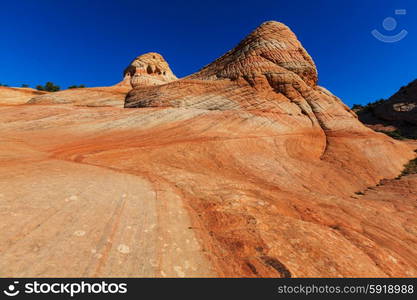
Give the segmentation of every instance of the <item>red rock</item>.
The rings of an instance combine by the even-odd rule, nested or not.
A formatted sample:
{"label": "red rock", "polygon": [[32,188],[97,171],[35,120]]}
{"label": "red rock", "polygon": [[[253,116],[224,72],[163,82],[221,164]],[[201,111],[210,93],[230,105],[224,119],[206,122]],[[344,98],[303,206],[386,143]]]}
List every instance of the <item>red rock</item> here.
{"label": "red rock", "polygon": [[396,180],[406,162],[415,157],[412,147],[366,128],[340,100],[316,84],[316,71],[313,63],[289,29],[280,23],[268,22],[256,30],[236,48],[218,60],[189,77],[157,86],[135,87],[126,98],[126,109],[111,107],[79,107],[71,105],[28,105],[0,107],[0,175],[1,225],[8,229],[0,238],[0,276],[126,276],[154,276],[287,277],[416,277],[417,272],[416,176],[406,176]]}
{"label": "red rock", "polygon": [[125,85],[128,81],[132,87],[147,86],[159,85],[162,84],[177,80],[177,77],[174,75],[165,59],[159,54],[154,52],[150,52],[137,57],[131,63],[124,71],[124,83]]}

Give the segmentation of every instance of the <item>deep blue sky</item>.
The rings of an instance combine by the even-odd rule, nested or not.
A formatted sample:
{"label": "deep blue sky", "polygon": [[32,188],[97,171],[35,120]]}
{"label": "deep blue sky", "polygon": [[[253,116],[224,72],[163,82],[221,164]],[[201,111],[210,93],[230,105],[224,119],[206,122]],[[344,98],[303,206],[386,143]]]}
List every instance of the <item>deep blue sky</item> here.
{"label": "deep blue sky", "polygon": [[[317,64],[320,83],[342,99],[346,104],[363,103],[390,96],[401,87],[417,77],[417,0],[362,0],[338,1],[334,0],[212,1],[184,1],[82,0],[63,1],[51,0],[1,0],[0,21],[0,83],[16,86],[26,83],[33,86],[50,80],[63,87],[74,84],[85,84],[89,86],[100,86],[111,85],[121,80],[122,70],[135,57],[149,51],[159,52],[165,57],[176,75],[180,77],[193,73],[235,46],[245,35],[266,20],[276,20],[286,23],[297,35]],[[410,33],[404,40],[391,44],[378,41],[370,33],[374,28],[387,35],[393,35],[405,29]],[[382,21],[391,16],[398,21],[398,28],[390,32],[383,28]],[[394,15],[394,9],[407,9],[407,15]]]}

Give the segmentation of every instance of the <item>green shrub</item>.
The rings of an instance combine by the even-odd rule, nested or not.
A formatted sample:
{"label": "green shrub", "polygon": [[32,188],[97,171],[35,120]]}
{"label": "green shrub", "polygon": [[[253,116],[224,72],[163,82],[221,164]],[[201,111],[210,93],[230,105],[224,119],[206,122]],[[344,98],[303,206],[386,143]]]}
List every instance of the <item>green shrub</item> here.
{"label": "green shrub", "polygon": [[45,86],[40,85],[36,86],[36,89],[41,91],[56,92],[60,90],[60,87],[51,82],[46,82]]}
{"label": "green shrub", "polygon": [[68,87],[68,89],[83,88],[87,87],[83,84],[79,85],[78,86],[76,85],[72,85]]}

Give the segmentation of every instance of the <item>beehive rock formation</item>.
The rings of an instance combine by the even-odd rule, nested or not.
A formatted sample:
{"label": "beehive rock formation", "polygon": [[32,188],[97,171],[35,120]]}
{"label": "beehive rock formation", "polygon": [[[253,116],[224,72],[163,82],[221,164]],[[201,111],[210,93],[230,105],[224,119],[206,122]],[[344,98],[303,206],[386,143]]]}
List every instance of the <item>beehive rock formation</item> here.
{"label": "beehive rock formation", "polygon": [[[314,62],[300,43],[295,35],[286,25],[273,21],[262,24],[250,34],[233,49],[223,56],[194,74],[174,82],[154,87],[144,86],[134,88],[126,97],[125,107],[129,108],[140,107],[171,107],[220,111],[237,111],[249,113],[259,116],[266,116],[277,126],[282,133],[309,132],[316,136],[315,140],[317,148],[313,153],[317,153],[316,157],[323,157],[330,148],[329,142],[334,134],[344,131],[349,134],[353,132],[361,136],[370,136],[379,140],[380,136],[374,133],[359,122],[356,115],[334,95],[324,88],[317,85],[317,72]],[[403,166],[399,162],[398,167]]]}
{"label": "beehive rock formation", "polygon": [[139,56],[133,60],[129,66],[125,69],[124,74],[124,78],[123,82],[130,81],[131,87],[149,86],[158,85],[170,82],[176,80],[177,78],[173,73],[170,68],[168,64],[163,57],[159,54],[154,52],[150,52]]}
{"label": "beehive rock formation", "polygon": [[417,175],[395,179],[409,160],[415,157],[412,146],[366,128],[339,99],[317,84],[317,73],[313,62],[288,28],[278,22],[269,22],[262,25],[232,51],[192,76],[156,86],[136,86],[127,96],[125,106],[133,109],[64,105],[25,105],[0,107],[0,199],[4,205],[0,225],[9,229],[0,236],[0,276],[18,276],[181,277],[417,277],[417,211],[415,203]]}
{"label": "beehive rock formation", "polygon": [[220,79],[227,79],[236,80],[240,78],[244,79],[253,86],[255,86],[257,77],[264,76],[273,87],[277,84],[282,84],[282,79],[273,75],[280,75],[290,77],[289,80],[297,80],[299,76],[308,86],[315,86],[317,82],[317,71],[313,60],[302,46],[295,35],[288,27],[283,24],[278,22],[270,21],[263,24],[256,29],[243,40],[233,49],[189,78],[192,79],[215,80]]}
{"label": "beehive rock formation", "polygon": [[[126,107],[155,106],[192,106],[211,109],[246,108],[244,109],[257,108],[264,97],[269,107],[276,106],[276,95],[266,93],[273,91],[279,93],[283,91],[293,98],[297,96],[294,86],[303,91],[310,87],[315,87],[317,80],[317,73],[314,63],[311,58],[288,27],[278,22],[266,22],[245,38],[238,46],[198,72],[174,84],[162,87],[156,90],[138,87],[129,94],[126,100]],[[234,88],[235,97],[230,101],[210,98],[214,91],[221,93]],[[239,103],[241,93],[250,93],[254,96],[258,92],[260,97],[250,102]],[[165,95],[171,101],[164,101],[165,94],[171,94],[169,90],[173,90],[172,94],[176,94],[178,86],[184,86],[185,92],[179,94],[172,99],[171,95]],[[207,94],[204,101],[195,101],[189,100],[193,93]],[[153,91],[158,93],[152,95]]]}
{"label": "beehive rock formation", "polygon": [[[347,127],[354,127],[358,130],[364,129],[357,121],[355,116],[339,99],[323,88],[317,86],[317,72],[314,62],[289,28],[282,23],[271,21],[263,24],[246,37],[238,46],[198,72],[174,83],[156,87],[137,87],[130,92],[126,98],[125,107],[189,107],[213,110],[230,110],[228,109],[271,111],[290,116],[290,119],[303,119],[313,123],[313,126],[321,126],[326,128]],[[329,114],[337,114],[337,122],[333,118]]]}

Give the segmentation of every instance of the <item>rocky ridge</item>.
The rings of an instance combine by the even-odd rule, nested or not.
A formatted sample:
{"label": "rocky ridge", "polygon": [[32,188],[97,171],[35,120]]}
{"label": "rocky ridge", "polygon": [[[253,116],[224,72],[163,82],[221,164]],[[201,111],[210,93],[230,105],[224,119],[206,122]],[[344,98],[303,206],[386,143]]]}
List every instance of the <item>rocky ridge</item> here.
{"label": "rocky ridge", "polygon": [[375,116],[381,119],[388,121],[394,121],[407,122],[417,126],[417,79],[402,88],[385,102],[381,105],[375,108],[374,111]]}
{"label": "rocky ridge", "polygon": [[360,120],[369,127],[373,129],[390,133],[396,133],[398,137],[417,139],[417,79],[402,88],[387,100],[380,101],[376,103],[371,103],[364,107],[360,106],[356,110]]}

